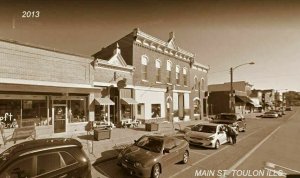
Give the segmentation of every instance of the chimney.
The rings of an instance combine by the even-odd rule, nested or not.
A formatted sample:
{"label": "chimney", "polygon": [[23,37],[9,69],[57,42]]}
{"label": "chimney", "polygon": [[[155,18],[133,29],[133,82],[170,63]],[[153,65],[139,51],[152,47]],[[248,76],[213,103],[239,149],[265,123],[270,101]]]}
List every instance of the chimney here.
{"label": "chimney", "polygon": [[119,49],[119,45],[120,44],[116,43],[116,49],[114,50],[114,54],[121,54],[121,50]]}
{"label": "chimney", "polygon": [[169,41],[173,40],[174,42],[175,38],[175,33],[174,32],[170,32],[169,35],[169,40],[167,41]]}

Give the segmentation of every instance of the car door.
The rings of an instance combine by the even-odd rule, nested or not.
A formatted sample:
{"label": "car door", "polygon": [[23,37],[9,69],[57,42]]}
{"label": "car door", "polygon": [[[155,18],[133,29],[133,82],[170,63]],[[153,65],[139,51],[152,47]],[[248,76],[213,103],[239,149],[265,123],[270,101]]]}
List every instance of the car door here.
{"label": "car door", "polygon": [[165,165],[171,163],[172,163],[172,164],[177,162],[179,152],[178,154],[178,147],[176,145],[175,140],[171,138],[167,138],[167,140],[166,138],[164,142],[163,159],[165,161],[163,161]]}
{"label": "car door", "polygon": [[218,139],[220,142],[220,144],[223,144],[227,142],[227,137],[224,126],[222,125],[218,125],[217,130],[217,135]]}

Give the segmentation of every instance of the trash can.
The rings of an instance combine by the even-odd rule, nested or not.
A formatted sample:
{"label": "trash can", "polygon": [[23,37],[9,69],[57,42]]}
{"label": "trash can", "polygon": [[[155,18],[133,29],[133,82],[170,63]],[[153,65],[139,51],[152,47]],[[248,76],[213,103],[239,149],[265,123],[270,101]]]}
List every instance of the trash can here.
{"label": "trash can", "polygon": [[100,140],[109,139],[111,138],[111,129],[94,129],[94,139],[98,141]]}

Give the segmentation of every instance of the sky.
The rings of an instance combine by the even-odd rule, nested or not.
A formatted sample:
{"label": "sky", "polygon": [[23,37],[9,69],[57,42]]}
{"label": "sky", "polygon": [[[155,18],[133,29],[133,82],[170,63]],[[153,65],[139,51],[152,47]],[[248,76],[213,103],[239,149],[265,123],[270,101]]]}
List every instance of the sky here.
{"label": "sky", "polygon": [[[245,65],[235,69],[233,73],[233,81],[246,81],[253,85],[253,89],[274,89],[280,91],[292,90],[300,92],[300,1],[282,0],[229,0],[129,0],[75,0],[71,1],[63,0],[45,0],[41,1],[21,0],[17,1],[0,1],[0,38],[12,40],[20,42],[90,57],[91,55],[133,31],[134,28],[139,28],[143,31],[162,40],[167,41],[171,31],[175,32],[176,37],[175,42],[179,47],[196,54],[196,61],[210,67],[208,75],[208,83],[213,84],[229,82],[230,78],[229,72],[230,68],[246,63],[255,62],[255,65]],[[22,18],[22,11],[40,11],[39,18]]]}

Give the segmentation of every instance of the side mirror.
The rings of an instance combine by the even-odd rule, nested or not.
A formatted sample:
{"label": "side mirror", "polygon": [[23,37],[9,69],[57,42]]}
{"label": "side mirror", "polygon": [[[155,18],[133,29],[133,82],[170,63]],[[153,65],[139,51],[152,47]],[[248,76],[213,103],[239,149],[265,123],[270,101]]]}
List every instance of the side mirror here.
{"label": "side mirror", "polygon": [[163,153],[170,153],[170,149],[169,148],[165,148],[163,151]]}

